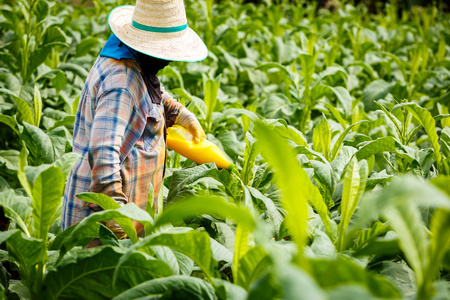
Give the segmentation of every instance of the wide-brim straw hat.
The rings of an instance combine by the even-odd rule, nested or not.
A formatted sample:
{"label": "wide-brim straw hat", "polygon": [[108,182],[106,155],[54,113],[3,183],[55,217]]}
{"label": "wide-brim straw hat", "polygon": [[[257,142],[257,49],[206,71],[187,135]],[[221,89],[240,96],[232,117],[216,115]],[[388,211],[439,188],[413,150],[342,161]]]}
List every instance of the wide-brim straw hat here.
{"label": "wide-brim straw hat", "polygon": [[148,55],[165,60],[178,61],[200,61],[205,59],[208,54],[208,49],[201,39],[192,29],[188,27],[185,9],[183,0],[137,0],[136,5],[119,6],[112,10],[109,15],[108,22],[112,31],[119,39],[122,42],[133,49]]}

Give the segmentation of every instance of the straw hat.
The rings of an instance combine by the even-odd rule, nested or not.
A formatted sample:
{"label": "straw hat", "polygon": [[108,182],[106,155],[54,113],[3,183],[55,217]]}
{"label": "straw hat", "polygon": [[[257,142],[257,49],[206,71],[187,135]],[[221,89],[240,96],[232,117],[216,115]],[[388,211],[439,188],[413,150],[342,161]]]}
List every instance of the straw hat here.
{"label": "straw hat", "polygon": [[117,7],[109,13],[108,23],[113,33],[126,45],[140,52],[157,58],[174,61],[200,61],[206,58],[208,54],[207,48],[201,39],[193,30],[188,27],[185,9],[183,0],[137,0],[135,7],[130,5]]}

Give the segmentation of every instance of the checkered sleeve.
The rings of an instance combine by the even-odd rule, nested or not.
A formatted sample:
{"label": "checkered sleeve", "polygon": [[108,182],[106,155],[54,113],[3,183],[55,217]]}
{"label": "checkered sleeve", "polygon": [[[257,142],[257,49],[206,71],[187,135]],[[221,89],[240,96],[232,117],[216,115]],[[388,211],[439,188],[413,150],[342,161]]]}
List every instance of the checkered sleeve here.
{"label": "checkered sleeve", "polygon": [[88,158],[92,176],[90,191],[97,193],[103,193],[111,197],[120,204],[128,202],[127,197],[122,189],[121,164],[143,132],[146,122],[144,115],[139,112],[139,108],[136,106],[134,98],[126,88],[117,88],[106,91],[98,98],[89,142]]}
{"label": "checkered sleeve", "polygon": [[164,107],[166,119],[166,127],[170,127],[174,124],[176,119],[177,119],[178,115],[184,107],[181,103],[177,102],[161,85],[162,97],[162,99]]}

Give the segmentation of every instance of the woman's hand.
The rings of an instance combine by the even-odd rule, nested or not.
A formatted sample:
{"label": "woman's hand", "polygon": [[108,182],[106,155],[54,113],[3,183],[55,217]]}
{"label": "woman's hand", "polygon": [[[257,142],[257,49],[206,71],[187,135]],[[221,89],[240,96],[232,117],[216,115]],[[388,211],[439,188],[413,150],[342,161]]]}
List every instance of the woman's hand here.
{"label": "woman's hand", "polygon": [[178,115],[176,119],[174,124],[177,125],[184,127],[187,130],[192,134],[194,138],[194,142],[197,143],[201,142],[202,139],[206,137],[205,133],[197,119],[194,114],[189,111],[188,109],[184,108]]}

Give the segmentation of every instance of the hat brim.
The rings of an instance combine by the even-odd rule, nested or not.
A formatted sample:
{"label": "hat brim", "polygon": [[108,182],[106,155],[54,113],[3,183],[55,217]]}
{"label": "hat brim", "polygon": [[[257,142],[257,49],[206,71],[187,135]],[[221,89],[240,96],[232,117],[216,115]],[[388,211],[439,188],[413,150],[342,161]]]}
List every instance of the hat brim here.
{"label": "hat brim", "polygon": [[204,60],[208,55],[208,50],[206,46],[199,36],[194,31],[188,27],[182,31],[167,33],[151,32],[138,29],[132,26],[132,18],[134,6],[127,5],[117,7],[109,14],[108,23],[112,32],[117,36],[120,41],[135,50],[148,55],[165,60],[194,62]]}

